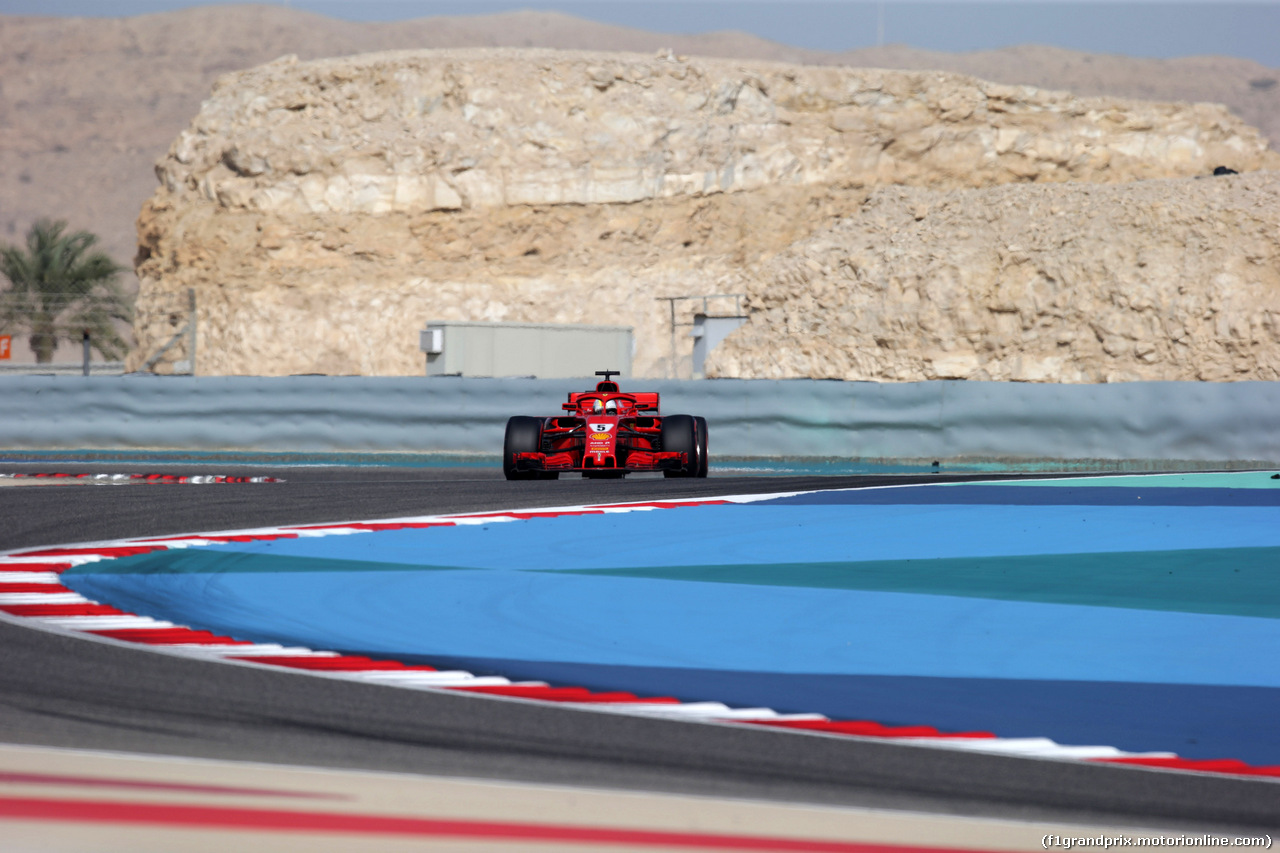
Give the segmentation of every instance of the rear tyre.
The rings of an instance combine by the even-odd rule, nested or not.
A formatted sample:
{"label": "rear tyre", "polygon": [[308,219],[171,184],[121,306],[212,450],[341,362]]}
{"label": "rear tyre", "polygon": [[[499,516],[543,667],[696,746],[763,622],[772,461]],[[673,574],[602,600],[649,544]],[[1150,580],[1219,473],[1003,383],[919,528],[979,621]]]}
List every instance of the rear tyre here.
{"label": "rear tyre", "polygon": [[[510,418],[507,424],[504,440],[503,461],[503,471],[507,480],[524,480],[545,479],[544,472],[517,469],[514,458],[516,453],[539,452],[541,448],[541,419],[527,416],[516,416]],[[553,472],[551,480],[557,476]]]}
{"label": "rear tyre", "polygon": [[707,477],[709,465],[708,448],[708,431],[707,422],[704,417],[698,416],[695,420],[697,436],[698,466],[696,477],[703,478]]}
{"label": "rear tyre", "polygon": [[687,477],[697,477],[700,466],[696,422],[692,416],[684,415],[673,415],[662,418],[661,431],[662,450],[685,453],[687,461],[681,468],[664,470],[664,476],[668,478]]}

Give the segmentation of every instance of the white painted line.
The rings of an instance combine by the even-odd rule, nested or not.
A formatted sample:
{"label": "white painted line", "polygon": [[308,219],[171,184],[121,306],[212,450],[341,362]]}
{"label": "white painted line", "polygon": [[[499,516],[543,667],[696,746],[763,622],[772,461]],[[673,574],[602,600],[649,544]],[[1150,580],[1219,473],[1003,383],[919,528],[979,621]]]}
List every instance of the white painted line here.
{"label": "white painted line", "polygon": [[[715,703],[668,704],[658,703],[599,703],[605,707],[616,707],[620,710],[627,711],[634,709],[638,712],[650,715],[703,718],[711,720],[728,721],[764,721],[777,719],[779,716],[777,712],[767,708],[749,708],[735,709]],[[819,719],[826,719],[818,715],[813,715]],[[700,707],[717,705],[721,707]]]}
{"label": "white painted line", "polygon": [[732,709],[726,714],[718,716],[717,719],[729,720],[767,720],[776,718],[779,714],[771,708],[744,708]]}
{"label": "white painted line", "polygon": [[158,629],[180,627],[171,622],[152,619],[148,617],[105,615],[101,616],[43,616],[29,617],[48,625],[82,631],[116,630],[131,629]]}
{"label": "white painted line", "polygon": [[449,671],[427,671],[379,670],[366,670],[364,671],[348,671],[352,676],[371,681],[385,682],[391,684],[420,681],[425,683],[439,681],[458,681],[466,679],[477,679],[472,673],[457,670]]}
{"label": "white painted line", "polygon": [[970,751],[1019,755],[1033,757],[1067,758],[1080,760],[1103,758],[1140,757],[1177,757],[1172,753],[1129,753],[1110,746],[1065,746],[1047,738],[926,738],[896,738],[896,740],[922,746],[941,746]]}
{"label": "white painted line", "polygon": [[99,561],[105,558],[95,554],[81,554],[77,555],[49,556],[0,556],[0,570],[7,566],[20,566],[30,564],[47,564],[52,563],[74,565],[80,565]]}
{"label": "white painted line", "polygon": [[295,533],[300,538],[316,538],[333,535],[349,535],[362,533],[375,532],[369,530],[354,528],[345,528],[340,528],[321,530],[315,530],[291,529],[287,532]]}
{"label": "white painted line", "polygon": [[0,605],[41,604],[81,604],[94,602],[74,592],[61,591],[46,593],[40,592],[18,593],[0,593]]}
{"label": "white painted line", "polygon": [[576,708],[589,709],[595,709],[627,714],[640,714],[648,716],[666,716],[686,718],[692,717],[696,718],[717,719],[719,715],[711,714],[686,713],[682,711],[683,705],[668,703],[654,703],[642,701],[636,702],[567,702],[562,704]]}
{"label": "white painted line", "polygon": [[277,644],[210,646],[198,644],[182,644],[184,651],[195,653],[206,652],[213,656],[228,657],[253,656],[258,657],[294,657],[327,658],[337,657],[339,653],[331,651],[316,651],[303,647],[287,647]]}
{"label": "white painted line", "polygon": [[324,674],[332,675],[408,689],[425,688],[487,687],[492,686],[547,686],[543,684],[532,685],[528,684],[515,685],[507,678],[499,676],[476,676],[465,673],[460,674],[455,678],[443,678],[431,680],[410,680],[389,682],[382,679],[368,678],[371,673],[346,671],[331,671]]}
{"label": "white painted line", "polygon": [[222,543],[213,540],[200,538],[184,538],[180,539],[174,539],[152,540],[148,542],[138,544],[146,544],[154,546],[162,546],[167,549],[178,549],[190,547],[197,547],[220,544]]}
{"label": "white painted line", "polygon": [[35,572],[7,571],[0,574],[0,583],[34,583],[55,585],[61,587],[61,581],[59,575],[54,572]]}
{"label": "white painted line", "polygon": [[[251,644],[225,643],[159,643],[151,646],[155,648],[186,652],[207,654],[211,656],[221,656],[235,652],[241,652],[245,650],[251,650],[264,647]],[[273,644],[266,648],[274,650],[284,648],[278,645]]]}
{"label": "white painted line", "polygon": [[[652,710],[645,713],[651,713],[672,716],[713,719],[721,719],[733,713],[733,709],[723,703],[715,702],[692,702],[679,704],[661,704],[655,703],[646,705]],[[615,707],[615,703],[581,703],[601,707],[611,708]],[[621,711],[631,705],[624,706],[620,703],[616,703]],[[761,709],[750,709],[756,711]]]}

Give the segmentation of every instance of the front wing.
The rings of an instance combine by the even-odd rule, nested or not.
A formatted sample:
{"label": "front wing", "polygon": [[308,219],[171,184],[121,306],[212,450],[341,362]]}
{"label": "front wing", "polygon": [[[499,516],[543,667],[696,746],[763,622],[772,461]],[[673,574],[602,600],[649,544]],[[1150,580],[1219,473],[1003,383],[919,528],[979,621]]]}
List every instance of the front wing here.
{"label": "front wing", "polygon": [[557,453],[529,452],[514,453],[512,460],[517,470],[524,471],[588,472],[611,471],[652,471],[679,470],[688,465],[687,454],[683,452],[665,451],[648,451],[632,450],[627,456],[626,464],[621,466],[584,467],[581,452],[566,451]]}

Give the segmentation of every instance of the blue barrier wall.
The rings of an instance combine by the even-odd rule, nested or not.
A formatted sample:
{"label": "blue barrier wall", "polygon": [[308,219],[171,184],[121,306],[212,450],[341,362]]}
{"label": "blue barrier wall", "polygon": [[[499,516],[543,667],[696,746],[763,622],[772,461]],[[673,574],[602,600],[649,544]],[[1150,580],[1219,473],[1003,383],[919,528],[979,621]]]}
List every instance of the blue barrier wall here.
{"label": "blue barrier wall", "polygon": [[[1098,385],[1062,385],[957,381],[890,384],[797,380],[626,381],[623,389],[661,391],[664,413],[699,413],[709,420],[714,454],[724,456],[915,460],[1131,460],[1165,462],[1280,464],[1280,382],[1201,383],[1145,382]],[[0,448],[15,450],[168,448],[205,451],[410,452],[499,453],[505,420],[512,414],[555,414],[568,391],[587,388],[590,380],[326,377],[103,377],[27,376],[0,378]]]}

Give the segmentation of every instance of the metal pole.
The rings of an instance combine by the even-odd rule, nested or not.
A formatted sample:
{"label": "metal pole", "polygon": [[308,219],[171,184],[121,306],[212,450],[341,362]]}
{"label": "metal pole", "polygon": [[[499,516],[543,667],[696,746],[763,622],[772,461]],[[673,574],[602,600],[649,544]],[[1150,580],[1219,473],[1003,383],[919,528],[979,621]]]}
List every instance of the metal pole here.
{"label": "metal pole", "polygon": [[189,288],[188,292],[189,300],[189,320],[188,324],[189,332],[189,349],[190,375],[194,376],[197,374],[196,365],[197,330],[197,320],[196,297],[194,288]]}
{"label": "metal pole", "polygon": [[674,306],[675,298],[669,298],[670,314],[670,346],[671,350],[670,373],[670,378],[676,378],[676,322]]}
{"label": "metal pole", "polygon": [[83,366],[82,370],[83,376],[90,376],[91,346],[90,332],[87,329],[82,332],[83,356]]}

